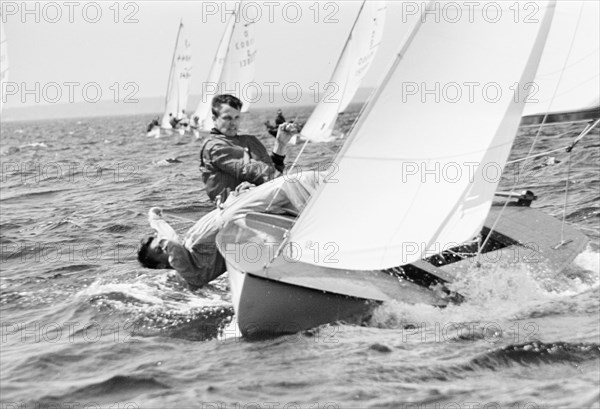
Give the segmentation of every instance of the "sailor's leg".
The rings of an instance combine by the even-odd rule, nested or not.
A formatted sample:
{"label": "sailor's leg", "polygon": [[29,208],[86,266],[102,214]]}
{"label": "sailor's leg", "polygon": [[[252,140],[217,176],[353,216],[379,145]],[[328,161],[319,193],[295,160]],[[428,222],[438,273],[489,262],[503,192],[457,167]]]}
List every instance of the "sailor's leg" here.
{"label": "sailor's leg", "polygon": [[200,243],[213,242],[219,229],[220,213],[220,209],[215,209],[205,215],[191,228],[187,231],[184,241],[184,245],[191,251],[193,251],[195,245]]}
{"label": "sailor's leg", "polygon": [[223,210],[220,216],[222,225],[239,215],[245,214],[249,212],[265,212],[271,206],[278,206],[288,202],[284,192],[280,188],[286,182],[282,176],[271,181],[266,182],[259,186],[255,187],[236,196],[230,195],[223,206]]}

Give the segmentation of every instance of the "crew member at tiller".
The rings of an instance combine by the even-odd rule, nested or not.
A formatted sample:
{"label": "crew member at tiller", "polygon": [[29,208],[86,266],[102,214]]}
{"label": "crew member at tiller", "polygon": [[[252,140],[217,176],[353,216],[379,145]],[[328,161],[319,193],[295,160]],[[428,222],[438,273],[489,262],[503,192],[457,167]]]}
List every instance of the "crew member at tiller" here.
{"label": "crew member at tiller", "polygon": [[214,126],[209,137],[202,146],[200,154],[200,169],[207,194],[214,203],[224,202],[232,191],[243,182],[259,185],[275,177],[278,172],[282,172],[284,168],[285,151],[288,143],[292,136],[298,132],[294,124],[284,123],[280,125],[272,151],[269,155],[264,145],[253,135],[238,134],[242,106],[242,102],[234,96],[226,94],[214,96],[212,103],[212,109]]}

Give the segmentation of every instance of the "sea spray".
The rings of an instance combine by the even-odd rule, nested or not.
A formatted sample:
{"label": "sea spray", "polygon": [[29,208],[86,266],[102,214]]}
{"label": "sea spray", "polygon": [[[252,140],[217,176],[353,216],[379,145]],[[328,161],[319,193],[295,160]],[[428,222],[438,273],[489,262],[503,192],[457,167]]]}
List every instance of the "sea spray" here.
{"label": "sea spray", "polygon": [[370,324],[377,327],[402,329],[403,340],[407,342],[451,342],[482,339],[490,343],[495,343],[501,340],[512,342],[526,341],[534,338],[537,329],[526,323],[513,322],[512,320],[521,309],[538,304],[545,299],[546,294],[529,275],[526,265],[501,266],[497,264],[486,264],[478,267],[474,266],[459,276],[451,286],[452,290],[459,292],[465,297],[465,301],[459,305],[452,304],[443,309],[423,304],[410,305],[396,302],[386,303],[375,311]]}

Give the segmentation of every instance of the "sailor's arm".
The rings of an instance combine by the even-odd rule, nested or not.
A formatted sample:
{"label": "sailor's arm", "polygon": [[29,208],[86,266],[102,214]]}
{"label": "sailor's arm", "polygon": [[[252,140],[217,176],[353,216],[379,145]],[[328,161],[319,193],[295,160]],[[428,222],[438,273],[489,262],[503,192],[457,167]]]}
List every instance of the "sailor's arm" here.
{"label": "sailor's arm", "polygon": [[284,122],[279,125],[278,128],[275,142],[272,150],[271,159],[272,159],[276,169],[280,172],[283,172],[285,168],[285,164],[284,162],[286,154],[286,149],[289,142],[294,135],[298,133],[298,127],[293,123],[288,123]]}
{"label": "sailor's arm", "polygon": [[215,243],[198,243],[191,249],[177,242],[167,240],[163,248],[166,253],[169,257],[169,263],[185,281],[189,286],[193,290],[201,287],[213,280],[225,272],[225,266],[217,251]]}
{"label": "sailor's arm", "polygon": [[215,210],[202,217],[188,232],[184,240],[180,239],[170,225],[162,219],[162,213],[159,208],[153,208],[149,213],[150,224],[158,233],[159,244],[168,256],[170,264],[192,289],[200,288],[224,272],[224,265],[218,262],[216,246],[214,242],[219,227],[218,220],[219,212]]}
{"label": "sailor's arm", "polygon": [[274,166],[261,161],[251,160],[248,153],[242,147],[219,146],[215,146],[210,149],[210,162],[213,166],[221,171],[230,175],[240,181],[244,181],[259,185],[271,179],[274,175],[276,170]]}
{"label": "sailor's arm", "polygon": [[162,209],[157,207],[152,207],[148,213],[148,219],[151,227],[158,233],[157,238],[158,240],[165,239],[173,241],[179,242],[179,238],[177,234],[173,228],[163,219]]}

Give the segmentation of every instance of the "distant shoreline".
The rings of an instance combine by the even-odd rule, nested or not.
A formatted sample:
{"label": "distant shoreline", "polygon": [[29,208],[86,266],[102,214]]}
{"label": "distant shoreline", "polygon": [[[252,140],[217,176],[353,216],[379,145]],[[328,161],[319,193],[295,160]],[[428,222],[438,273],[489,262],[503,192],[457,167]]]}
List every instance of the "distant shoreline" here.
{"label": "distant shoreline", "polygon": [[[163,96],[157,97],[140,98],[134,103],[115,102],[110,100],[103,100],[95,103],[83,102],[56,104],[50,104],[8,108],[4,107],[1,117],[2,122],[30,121],[50,119],[75,119],[84,118],[141,115],[148,115],[149,119],[157,115],[162,115],[165,101]],[[279,96],[272,103],[259,101],[250,109],[289,109],[293,107],[311,107],[316,105],[311,93],[306,92],[298,102],[290,102]],[[365,103],[374,88],[360,88],[353,99],[353,103]],[[188,102],[189,114],[198,105],[201,95],[191,95]]]}
{"label": "distant shoreline", "polygon": [[[49,120],[74,119],[144,115],[150,118],[163,114],[163,108],[153,109],[149,107],[140,108],[139,104],[120,105],[123,109],[118,109],[112,108],[116,105],[110,101],[100,101],[94,104],[84,102],[69,104],[48,105],[18,108],[11,108],[3,110],[1,117],[2,123],[15,122],[23,122]],[[257,110],[268,109],[298,107],[309,107],[316,104],[275,104],[252,107]]]}

